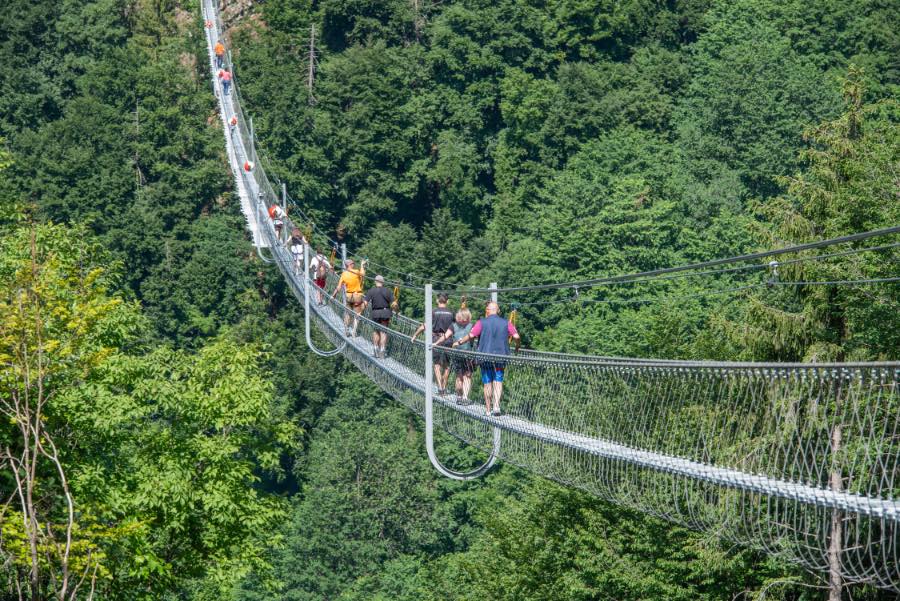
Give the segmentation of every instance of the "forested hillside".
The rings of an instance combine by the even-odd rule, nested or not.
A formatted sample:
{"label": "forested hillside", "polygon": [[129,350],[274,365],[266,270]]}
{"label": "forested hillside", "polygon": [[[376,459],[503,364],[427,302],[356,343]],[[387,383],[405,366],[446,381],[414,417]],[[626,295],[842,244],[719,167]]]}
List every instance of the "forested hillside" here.
{"label": "forested hillside", "polygon": [[[0,15],[0,311],[4,372],[0,440],[0,596],[16,599],[472,600],[824,599],[821,579],[765,555],[639,515],[502,465],[478,483],[439,480],[425,457],[420,422],[342,361],[311,356],[302,338],[302,313],[274,269],[258,260],[245,233],[211,89],[199,5],[183,0],[89,0],[55,3],[9,0]],[[900,108],[900,11],[892,1],[613,1],[222,0],[237,79],[267,165],[318,225],[399,278],[504,285],[571,280],[645,270],[899,224]],[[900,292],[895,284],[853,288],[744,288],[770,275],[737,273],[715,278],[684,278],[648,285],[513,295],[526,345],[551,350],[675,358],[804,361],[897,359],[900,349]],[[897,276],[897,249],[791,268],[781,276],[810,281]],[[478,462],[478,454],[445,437],[439,453],[457,466]],[[848,586],[845,599],[890,599],[885,591]],[[421,314],[414,298],[403,297],[403,312]]]}

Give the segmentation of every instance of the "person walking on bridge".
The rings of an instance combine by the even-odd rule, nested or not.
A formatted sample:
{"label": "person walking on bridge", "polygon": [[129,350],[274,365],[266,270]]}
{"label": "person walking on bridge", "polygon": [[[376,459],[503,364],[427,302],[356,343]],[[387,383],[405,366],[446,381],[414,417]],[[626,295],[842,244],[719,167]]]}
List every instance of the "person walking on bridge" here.
{"label": "person walking on bridge", "polygon": [[285,218],[287,217],[287,211],[276,203],[272,203],[268,209],[268,213],[273,222],[277,241],[280,241]]}
{"label": "person walking on bridge", "polygon": [[319,306],[325,303],[323,291],[325,289],[328,272],[333,270],[331,263],[324,254],[321,248],[316,250],[316,256],[310,262],[310,270],[317,288],[317,302]]}
{"label": "person walking on bridge", "polygon": [[291,236],[285,243],[292,255],[293,259],[294,274],[299,275],[303,270],[303,265],[304,247],[307,243],[305,237],[299,228],[294,227],[291,232]]}
{"label": "person walking on bridge", "polygon": [[[452,328],[454,313],[447,306],[449,296],[445,293],[440,293],[437,299],[437,308],[432,311],[432,343],[437,346],[450,347],[450,341],[444,337],[445,333]],[[449,375],[449,358],[447,354],[438,350],[434,354],[434,363],[433,367],[439,394],[445,394]],[[423,322],[412,335],[412,341],[415,341],[416,337],[426,329]]]}
{"label": "person walking on bridge", "polygon": [[229,95],[230,86],[232,82],[232,74],[229,70],[225,68],[221,68],[218,73],[218,76],[222,83],[224,95]]}
{"label": "person walking on bridge", "polygon": [[[473,338],[479,338],[478,352],[490,355],[501,356],[506,356],[510,354],[509,341],[510,337],[516,341],[516,351],[520,348],[521,339],[514,325],[499,315],[499,305],[495,302],[489,302],[486,308],[486,315],[475,324],[470,333],[451,344],[454,348],[468,342]],[[480,362],[486,413],[497,416],[501,415],[500,403],[503,391],[504,371],[507,363],[502,359],[492,358],[484,358]]]}
{"label": "person walking on bridge", "polygon": [[222,42],[220,40],[216,42],[214,47],[214,51],[216,59],[216,64],[217,68],[222,69],[224,65],[224,60],[226,49]]}
{"label": "person walking on bridge", "polygon": [[[384,277],[378,274],[375,278],[375,286],[366,292],[364,302],[364,308],[371,305],[371,318],[378,324],[385,327],[389,326],[393,312],[391,306],[394,301],[394,296],[392,291],[384,287]],[[376,327],[373,331],[373,356],[377,358],[386,358],[386,347],[388,336],[387,331]]]}
{"label": "person walking on bridge", "polygon": [[[469,356],[453,355],[450,360],[455,376],[455,391],[457,398],[457,404],[468,404],[468,398],[471,387],[471,378],[474,362]],[[440,344],[446,340],[457,341],[470,334],[473,328],[470,309],[462,308],[455,314],[455,321],[450,328],[438,342]],[[467,342],[458,346],[459,350],[471,351],[471,343]]]}
{"label": "person walking on bridge", "polygon": [[344,268],[332,297],[336,297],[339,292],[343,291],[346,296],[346,302],[347,308],[345,311],[344,322],[347,334],[355,337],[358,324],[358,318],[354,316],[352,330],[350,326],[351,314],[351,310],[357,315],[361,314],[363,308],[364,298],[362,293],[363,289],[363,280],[365,273],[366,260],[362,260],[359,270],[355,269],[355,261],[352,259],[347,259]]}

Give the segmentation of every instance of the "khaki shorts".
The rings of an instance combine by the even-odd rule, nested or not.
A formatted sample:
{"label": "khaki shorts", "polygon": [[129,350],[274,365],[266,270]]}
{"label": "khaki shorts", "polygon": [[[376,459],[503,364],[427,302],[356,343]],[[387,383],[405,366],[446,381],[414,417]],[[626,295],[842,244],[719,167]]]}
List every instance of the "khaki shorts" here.
{"label": "khaki shorts", "polygon": [[347,295],[347,304],[354,307],[361,305],[364,301],[364,297],[362,293],[352,293]]}

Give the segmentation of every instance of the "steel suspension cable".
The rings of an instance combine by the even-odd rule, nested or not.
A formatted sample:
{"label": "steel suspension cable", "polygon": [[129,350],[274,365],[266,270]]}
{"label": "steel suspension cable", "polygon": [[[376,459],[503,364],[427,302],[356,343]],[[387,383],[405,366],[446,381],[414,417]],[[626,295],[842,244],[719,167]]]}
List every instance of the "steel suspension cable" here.
{"label": "steel suspension cable", "polygon": [[891,277],[887,278],[879,278],[848,280],[814,281],[769,281],[732,287],[719,290],[711,290],[687,295],[650,297],[634,299],[594,299],[590,298],[572,299],[562,299],[550,301],[539,301],[527,303],[520,302],[512,303],[519,307],[540,306],[577,303],[584,305],[593,304],[603,304],[624,305],[657,303],[686,300],[728,294],[750,290],[777,286],[781,287],[792,286],[852,286],[891,283],[900,282],[900,277]]}
{"label": "steel suspension cable", "polygon": [[[502,293],[569,288],[583,289],[603,284],[624,282],[640,278],[689,271],[733,263],[744,262],[821,248],[841,244],[900,233],[900,225],[852,234],[788,247],[729,257],[685,265],[577,281],[508,287],[498,287],[496,291]],[[473,288],[478,292],[485,292],[491,290],[487,288]]]}

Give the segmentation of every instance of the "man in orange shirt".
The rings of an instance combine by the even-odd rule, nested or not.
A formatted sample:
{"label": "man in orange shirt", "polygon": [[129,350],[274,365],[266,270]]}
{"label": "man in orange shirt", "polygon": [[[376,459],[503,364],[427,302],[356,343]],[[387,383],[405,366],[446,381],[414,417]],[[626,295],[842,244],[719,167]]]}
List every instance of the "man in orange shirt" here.
{"label": "man in orange shirt", "polygon": [[222,69],[224,62],[225,48],[221,41],[217,41],[214,47],[214,51],[216,59],[217,68]]}
{"label": "man in orange shirt", "polygon": [[348,309],[345,313],[344,320],[348,335],[356,336],[356,331],[358,324],[358,319],[354,317],[352,331],[350,327],[350,308],[357,315],[361,314],[364,307],[363,284],[363,279],[365,275],[365,268],[367,261],[363,260],[358,271],[355,268],[355,263],[353,259],[347,259],[345,266],[338,283],[332,295],[333,299],[343,289],[346,295],[346,302]]}

